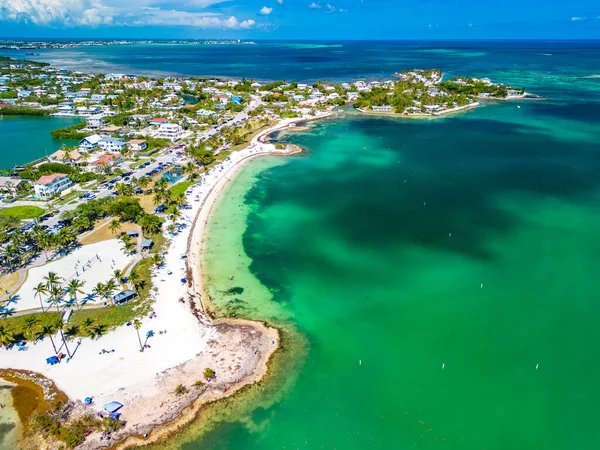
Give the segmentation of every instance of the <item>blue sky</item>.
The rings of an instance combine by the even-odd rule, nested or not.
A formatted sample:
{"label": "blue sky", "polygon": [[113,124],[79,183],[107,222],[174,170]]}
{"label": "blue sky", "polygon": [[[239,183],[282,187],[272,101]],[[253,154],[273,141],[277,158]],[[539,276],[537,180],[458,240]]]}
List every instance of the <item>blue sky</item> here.
{"label": "blue sky", "polygon": [[137,38],[219,38],[254,39],[527,39],[600,39],[600,0],[363,0],[64,0],[0,0],[0,37],[58,37]]}

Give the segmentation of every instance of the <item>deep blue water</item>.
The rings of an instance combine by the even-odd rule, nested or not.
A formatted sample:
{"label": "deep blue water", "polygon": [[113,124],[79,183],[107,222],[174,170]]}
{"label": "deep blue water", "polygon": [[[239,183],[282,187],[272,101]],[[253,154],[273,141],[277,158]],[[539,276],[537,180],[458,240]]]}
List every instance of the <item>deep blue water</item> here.
{"label": "deep blue water", "polygon": [[[546,72],[585,76],[600,74],[600,41],[392,41],[324,41],[320,42],[259,41],[254,45],[140,44],[41,50],[33,58],[49,62],[59,67],[86,71],[184,75],[242,77],[270,80],[281,79],[301,81],[311,81],[319,79],[342,80],[366,77],[388,77],[406,68],[439,68],[450,74],[465,73],[480,76],[506,72],[534,71],[542,76]],[[32,58],[25,55],[28,51],[1,50],[0,54],[24,58]]]}

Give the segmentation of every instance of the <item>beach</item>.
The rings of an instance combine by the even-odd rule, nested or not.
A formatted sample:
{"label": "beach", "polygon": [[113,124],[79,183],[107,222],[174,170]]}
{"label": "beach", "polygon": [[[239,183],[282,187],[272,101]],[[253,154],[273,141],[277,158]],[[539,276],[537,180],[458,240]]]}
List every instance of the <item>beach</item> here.
{"label": "beach", "polygon": [[[270,134],[306,118],[287,119],[255,136],[247,148],[234,153],[203,176],[201,182],[189,188],[186,194],[192,209],[185,209],[178,223],[184,225],[181,231],[170,237],[163,267],[152,269],[152,317],[143,318],[140,334],[148,348],[141,352],[136,332],[132,326],[122,326],[95,340],[83,338],[69,344],[73,355],[70,361],[51,366],[46,363],[46,358],[55,354],[48,339],[31,344],[26,351],[2,350],[3,365],[11,369],[32,371],[50,379],[76,404],[75,415],[100,412],[105,403],[117,401],[124,405],[121,412],[128,425],[114,436],[110,442],[101,440],[99,434],[89,436],[82,448],[90,449],[103,448],[115,443],[124,448],[163,439],[182,425],[192,420],[203,405],[234,393],[243,387],[261,380],[267,369],[267,362],[279,344],[279,332],[259,322],[226,318],[214,320],[207,313],[200,263],[205,226],[213,206],[226,185],[246,162],[264,155],[286,155],[299,151],[295,146],[285,150],[277,150],[274,145],[261,142]],[[82,247],[67,257],[32,270],[20,293],[20,309],[36,308],[40,301],[29,294],[33,286],[55,265],[76,275],[75,265],[89,260],[101,270],[90,270],[78,276],[87,276],[86,292],[114,267],[122,268],[132,261],[121,252],[119,240],[114,240]],[[216,372],[216,377],[210,381],[203,380],[203,370],[210,368]],[[174,392],[178,384],[186,387],[186,392],[178,396]],[[93,398],[93,405],[85,406],[82,401],[87,397]],[[115,261],[108,262],[109,254]]]}

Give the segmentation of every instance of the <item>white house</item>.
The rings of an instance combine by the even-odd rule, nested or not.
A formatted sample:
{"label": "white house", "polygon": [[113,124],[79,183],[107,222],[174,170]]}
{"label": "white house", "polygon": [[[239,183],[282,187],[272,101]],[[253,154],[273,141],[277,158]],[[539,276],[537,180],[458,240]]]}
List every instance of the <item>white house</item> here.
{"label": "white house", "polygon": [[84,150],[88,152],[92,150],[97,147],[98,147],[99,143],[103,138],[99,135],[97,134],[96,134],[88,136],[80,141],[80,149]]}
{"label": "white house", "polygon": [[393,110],[393,108],[391,106],[387,105],[383,106],[372,106],[372,110],[374,111],[385,112],[392,112]]}
{"label": "white house", "polygon": [[128,142],[129,147],[132,151],[136,152],[137,151],[143,151],[147,149],[147,143],[145,140],[135,139]]}
{"label": "white house", "polygon": [[167,138],[172,140],[176,140],[180,138],[183,130],[180,125],[173,123],[162,123],[158,129],[158,133],[159,137],[163,138]]}
{"label": "white house", "polygon": [[98,144],[102,150],[110,152],[121,152],[126,146],[125,142],[119,138],[107,137],[100,139]]}
{"label": "white house", "polygon": [[98,129],[103,128],[105,124],[104,120],[104,116],[101,114],[97,114],[91,116],[86,119],[87,125],[88,128],[93,129]]}
{"label": "white house", "polygon": [[69,180],[68,175],[59,173],[40,177],[34,184],[34,189],[36,197],[44,199],[50,198],[54,195],[59,193],[72,186],[72,182]]}

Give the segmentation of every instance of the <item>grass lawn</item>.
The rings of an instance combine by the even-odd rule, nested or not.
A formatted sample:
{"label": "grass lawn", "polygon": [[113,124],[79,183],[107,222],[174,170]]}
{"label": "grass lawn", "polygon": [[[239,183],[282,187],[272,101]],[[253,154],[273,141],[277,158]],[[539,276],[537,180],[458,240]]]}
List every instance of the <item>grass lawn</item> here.
{"label": "grass lawn", "polygon": [[14,287],[19,279],[19,272],[14,272],[0,277],[0,296],[4,296],[4,293],[8,291]]}
{"label": "grass lawn", "polygon": [[39,217],[44,214],[44,209],[36,206],[15,206],[11,207],[0,209],[0,217],[5,217],[18,220],[30,219]]}
{"label": "grass lawn", "polygon": [[176,195],[185,193],[185,192],[193,183],[190,181],[185,180],[179,183],[178,183],[169,189],[170,192]]}
{"label": "grass lawn", "polygon": [[137,225],[127,222],[122,222],[120,229],[116,230],[116,234],[113,234],[106,223],[111,221],[111,219],[107,219],[99,223],[92,232],[85,236],[80,242],[83,245],[88,245],[118,237],[120,233],[137,230]]}
{"label": "grass lawn", "polygon": [[83,191],[81,191],[75,190],[55,201],[54,206],[60,206],[65,205],[76,199],[83,194]]}

